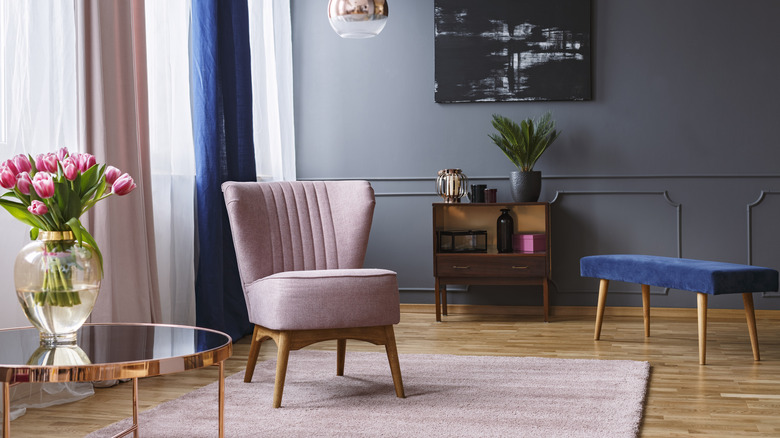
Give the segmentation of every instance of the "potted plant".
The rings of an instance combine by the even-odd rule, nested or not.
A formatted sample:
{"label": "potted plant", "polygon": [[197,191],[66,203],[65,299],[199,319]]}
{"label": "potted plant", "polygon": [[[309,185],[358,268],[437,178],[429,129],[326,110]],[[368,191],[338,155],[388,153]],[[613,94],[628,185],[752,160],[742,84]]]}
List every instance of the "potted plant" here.
{"label": "potted plant", "polygon": [[492,126],[499,132],[488,136],[499,147],[518,169],[510,173],[510,181],[513,200],[517,202],[534,202],[538,200],[541,189],[541,172],[533,170],[535,163],[558,136],[560,132],[555,130],[555,123],[552,119],[551,113],[547,112],[537,120],[529,119],[522,120],[519,125],[511,119],[500,115],[493,114]]}

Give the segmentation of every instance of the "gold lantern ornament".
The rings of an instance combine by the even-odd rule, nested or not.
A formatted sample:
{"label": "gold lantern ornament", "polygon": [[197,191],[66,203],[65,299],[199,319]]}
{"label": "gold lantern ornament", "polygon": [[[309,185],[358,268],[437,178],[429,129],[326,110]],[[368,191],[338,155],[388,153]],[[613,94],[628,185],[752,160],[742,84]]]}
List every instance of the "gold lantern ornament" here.
{"label": "gold lantern ornament", "polygon": [[436,183],[436,187],[438,195],[443,198],[445,203],[460,203],[460,198],[466,194],[466,189],[468,185],[468,179],[466,175],[462,173],[462,169],[445,169],[439,171]]}
{"label": "gold lantern ornament", "polygon": [[343,38],[367,38],[376,36],[381,32],[387,22],[388,14],[388,6],[386,0],[330,0],[328,6],[328,15],[330,24],[336,33]]}

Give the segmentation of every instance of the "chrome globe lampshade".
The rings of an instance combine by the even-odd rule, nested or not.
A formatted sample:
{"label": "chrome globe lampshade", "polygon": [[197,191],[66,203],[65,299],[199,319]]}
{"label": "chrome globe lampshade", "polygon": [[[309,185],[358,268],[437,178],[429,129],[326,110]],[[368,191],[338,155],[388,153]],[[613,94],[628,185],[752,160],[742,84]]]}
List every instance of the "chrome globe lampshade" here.
{"label": "chrome globe lampshade", "polygon": [[343,38],[368,38],[378,35],[384,27],[387,21],[388,15],[388,6],[386,0],[329,0],[328,9],[328,15],[330,23],[335,32]]}

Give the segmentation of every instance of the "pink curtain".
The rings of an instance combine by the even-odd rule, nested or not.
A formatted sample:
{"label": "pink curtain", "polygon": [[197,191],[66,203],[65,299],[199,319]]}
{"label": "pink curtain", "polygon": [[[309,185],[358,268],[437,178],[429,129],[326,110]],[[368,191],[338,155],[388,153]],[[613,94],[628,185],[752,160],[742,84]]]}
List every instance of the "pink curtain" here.
{"label": "pink curtain", "polygon": [[144,0],[78,0],[76,4],[79,40],[79,96],[80,124],[79,137],[83,150],[96,156],[98,163],[108,163],[133,176],[138,188],[125,197],[114,197],[102,202],[89,212],[85,222],[100,246],[104,259],[104,278],[100,294],[91,318],[91,322],[160,322],[160,306],[154,240],[149,141],[144,5]]}

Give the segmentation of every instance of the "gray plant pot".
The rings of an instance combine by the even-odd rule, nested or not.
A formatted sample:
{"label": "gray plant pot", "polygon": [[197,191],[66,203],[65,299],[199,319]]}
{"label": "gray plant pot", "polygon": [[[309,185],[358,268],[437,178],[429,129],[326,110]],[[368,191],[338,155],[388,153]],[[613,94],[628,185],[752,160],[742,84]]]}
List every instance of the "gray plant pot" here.
{"label": "gray plant pot", "polygon": [[540,195],[542,182],[541,171],[512,171],[510,175],[510,186],[512,197],[515,202],[537,202]]}

